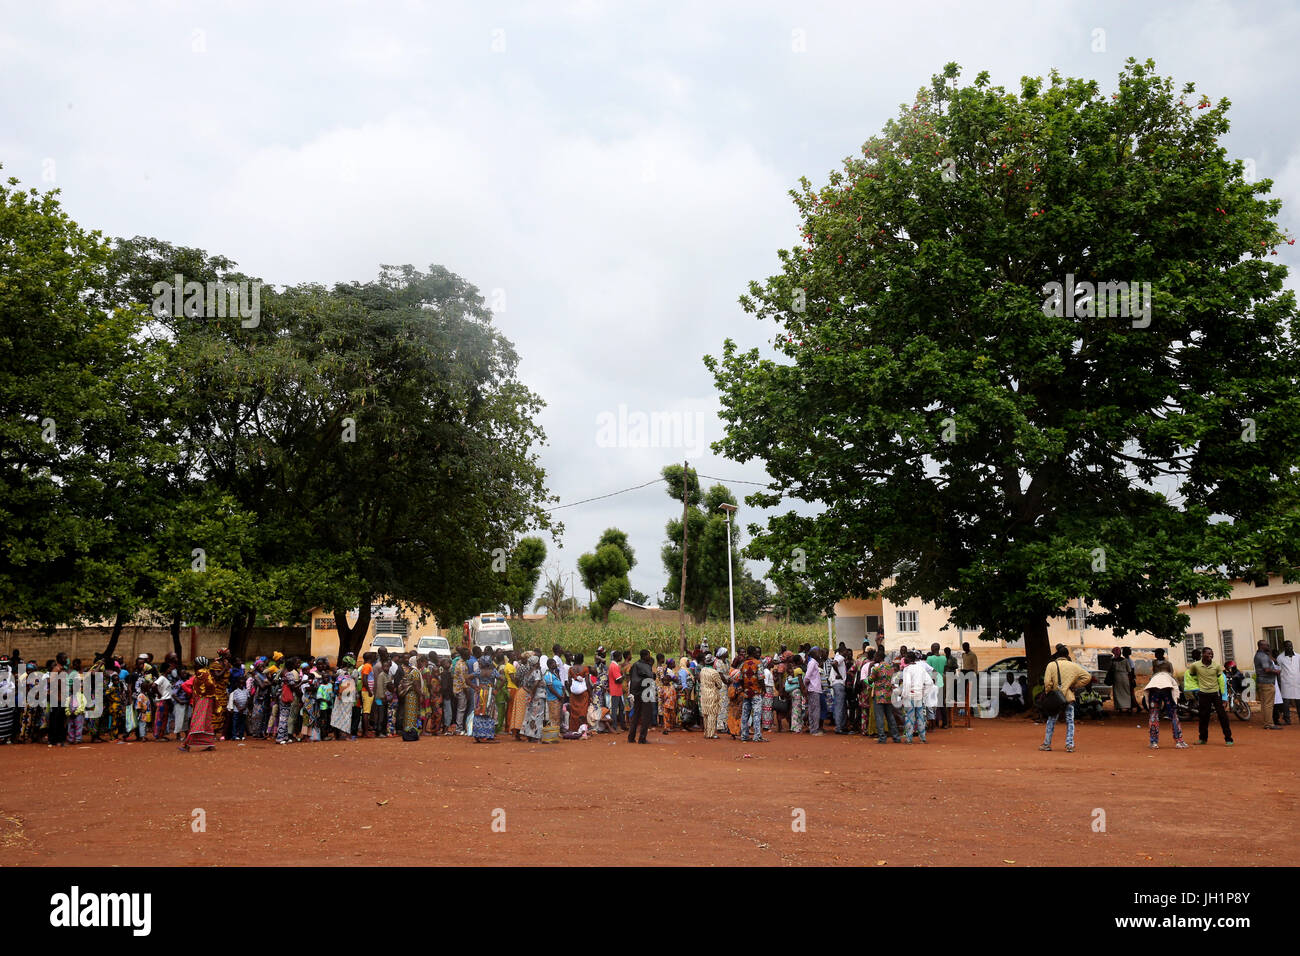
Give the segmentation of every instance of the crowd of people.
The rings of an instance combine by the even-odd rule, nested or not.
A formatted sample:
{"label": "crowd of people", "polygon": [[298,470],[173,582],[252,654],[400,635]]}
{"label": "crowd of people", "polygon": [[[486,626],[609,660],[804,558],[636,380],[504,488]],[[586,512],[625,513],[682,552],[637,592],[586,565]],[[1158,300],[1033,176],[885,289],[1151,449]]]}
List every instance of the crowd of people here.
{"label": "crowd of people", "polygon": [[[272,739],[281,744],[360,737],[464,735],[486,744],[505,734],[517,740],[548,742],[625,731],[630,741],[645,742],[647,733],[702,732],[706,737],[761,741],[775,733],[874,735],[881,741],[926,741],[929,729],[951,725],[951,708],[939,706],[945,676],[977,666],[968,644],[961,662],[947,649],[885,651],[882,635],[875,646],[856,655],[842,644],[833,652],[806,645],[765,655],[755,646],[732,655],[704,644],[678,657],[598,648],[590,661],[555,644],[549,654],[462,646],[449,659],[431,655],[391,655],[385,650],[341,658],[335,666],[323,657],[298,659],[279,652],[240,664],[224,648],[212,659],[198,656],[188,668],[172,653],[159,662],[144,653],[133,662],[96,660],[88,667],[61,654],[41,666],[14,651],[0,675],[0,742],[62,746],[109,741],[175,741],[182,749],[213,748],[219,740]],[[94,687],[102,688],[102,706],[93,706],[87,696]]]}
{"label": "crowd of people", "polygon": [[[220,740],[271,739],[280,744],[365,737],[463,735],[483,744],[502,737],[544,743],[624,732],[629,742],[645,743],[651,733],[702,732],[704,736],[762,743],[775,733],[863,735],[884,742],[927,742],[928,734],[972,713],[969,685],[958,679],[978,670],[978,659],[966,643],[959,658],[948,648],[886,650],[882,635],[857,655],[842,643],[834,651],[807,645],[766,655],[755,645],[731,654],[704,644],[678,656],[597,648],[592,660],[554,644],[549,654],[464,646],[449,656],[391,655],[384,649],[331,663],[324,657],[298,659],[279,652],[240,664],[225,649],[186,668],[174,653],[157,662],[146,653],[129,665],[120,659],[97,660],[88,668],[62,654],[40,666],[15,653],[0,665],[0,743],[44,743],[51,747],[110,741],[174,741],[183,749],[212,749]],[[1224,707],[1229,685],[1243,677],[1232,662],[1220,667],[1208,647],[1186,671],[1181,688],[1161,653],[1141,697],[1149,716],[1150,746],[1157,749],[1161,719],[1170,721],[1176,748],[1186,747],[1179,719],[1180,695],[1194,694],[1200,743],[1206,743],[1210,718],[1217,713],[1226,744],[1234,742]],[[1066,723],[1066,751],[1075,749],[1075,703],[1094,678],[1059,644],[1032,699],[1024,675],[1008,673],[998,692],[1001,711],[1032,711],[1047,719],[1042,750],[1050,750],[1057,721]],[[1276,654],[1262,641],[1255,663],[1267,728],[1290,722],[1290,703],[1300,717],[1300,658],[1288,643]],[[1136,676],[1128,659],[1116,653],[1108,677],[1124,667],[1122,713],[1138,709]],[[93,706],[86,693],[96,686],[102,689],[102,706]]]}

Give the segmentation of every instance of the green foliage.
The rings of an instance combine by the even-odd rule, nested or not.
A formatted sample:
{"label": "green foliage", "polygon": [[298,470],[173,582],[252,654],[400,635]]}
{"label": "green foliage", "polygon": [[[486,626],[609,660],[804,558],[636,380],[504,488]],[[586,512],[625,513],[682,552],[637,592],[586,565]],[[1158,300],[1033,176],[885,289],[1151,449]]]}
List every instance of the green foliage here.
{"label": "green foliage", "polygon": [[[380,598],[422,605],[453,622],[510,598],[524,608],[531,599],[545,549],[539,538],[521,538],[529,529],[550,528],[543,473],[534,450],[545,438],[535,423],[543,403],[514,377],[518,360],[473,286],[442,268],[385,267],[374,282],[261,289],[259,316],[216,316],[180,309],[156,284],[254,281],[222,257],[140,236],[109,246],[65,217],[54,195],[0,188],[0,446],[6,466],[0,479],[0,618],[47,625],[150,610],[171,618],[231,623],[233,652],[257,619],[298,620],[319,604],[336,611],[343,651],[356,650],[371,603]],[[508,574],[493,573],[492,551],[519,542]],[[344,611],[361,607],[363,621],[349,631]]]}
{"label": "green foliage", "polygon": [[[1108,609],[1099,624],[1176,639],[1187,624],[1177,604],[1225,594],[1231,577],[1254,578],[1300,566],[1296,480],[1300,449],[1296,307],[1268,253],[1284,239],[1268,180],[1251,183],[1221,145],[1229,112],[1130,59],[1113,94],[1078,79],[1025,80],[1019,96],[986,83],[960,87],[951,67],[817,188],[804,179],[794,195],[805,245],[779,253],[783,270],[741,297],[745,309],[779,324],[776,361],[726,342],[722,356],[705,359],[721,392],[727,433],[715,450],[739,461],[764,460],[774,490],[751,495],[752,504],[776,508],[784,495],[823,506],[816,516],[788,511],[771,519],[749,550],[782,565],[800,547],[819,602],[880,591],[899,601],[914,596],[950,608],[954,622],[993,638],[1025,636],[1032,673],[1040,673],[1047,653],[1047,624],[1077,596]],[[1066,284],[1068,273],[1078,282],[1150,282],[1150,320],[1056,299],[1050,283]]]}
{"label": "green foliage", "polygon": [[[715,616],[727,617],[728,557],[727,517],[718,507],[723,504],[736,504],[736,499],[725,486],[717,484],[702,493],[694,468],[684,474],[683,466],[671,465],[662,470],[669,498],[681,503],[684,483],[689,485],[686,521],[687,533],[687,565],[685,607],[696,623],[703,623],[712,611]],[[665,532],[667,539],[660,556],[669,579],[665,589],[670,596],[674,610],[680,600],[682,563],[682,519],[676,516],[667,522]],[[740,529],[733,521],[731,531],[731,542],[733,549],[739,545]],[[739,576],[739,561],[732,573]]]}
{"label": "green foliage", "polygon": [[507,565],[505,601],[517,617],[523,614],[528,608],[533,599],[547,553],[544,541],[537,537],[523,537],[511,552]]}
{"label": "green foliage", "polygon": [[589,609],[590,616],[595,620],[608,621],[611,606],[625,595],[629,588],[627,573],[635,563],[634,551],[628,543],[626,533],[616,528],[609,528],[602,535],[594,551],[581,555],[578,560],[578,571],[584,586],[595,595]]}

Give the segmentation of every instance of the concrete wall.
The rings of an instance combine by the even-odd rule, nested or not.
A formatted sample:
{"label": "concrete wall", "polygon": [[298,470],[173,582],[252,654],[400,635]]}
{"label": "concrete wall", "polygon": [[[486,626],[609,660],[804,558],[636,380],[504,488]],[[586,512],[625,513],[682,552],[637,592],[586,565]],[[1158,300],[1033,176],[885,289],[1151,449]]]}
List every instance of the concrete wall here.
{"label": "concrete wall", "polygon": [[[24,659],[43,663],[61,651],[67,653],[69,660],[80,658],[87,667],[95,654],[104,650],[111,636],[112,627],[90,627],[86,628],[60,628],[49,634],[35,629],[0,629],[0,653],[6,655],[16,647]],[[125,626],[120,634],[115,653],[125,660],[132,660],[142,653],[152,653],[157,661],[173,650],[170,630],[165,627]],[[255,628],[250,635],[247,654],[250,658],[280,650],[288,656],[305,654],[307,650],[307,630],[302,627]],[[195,648],[191,647],[190,628],[183,628],[181,632],[182,657],[187,661],[198,655],[214,657],[217,650],[229,644],[229,628],[196,628]]]}

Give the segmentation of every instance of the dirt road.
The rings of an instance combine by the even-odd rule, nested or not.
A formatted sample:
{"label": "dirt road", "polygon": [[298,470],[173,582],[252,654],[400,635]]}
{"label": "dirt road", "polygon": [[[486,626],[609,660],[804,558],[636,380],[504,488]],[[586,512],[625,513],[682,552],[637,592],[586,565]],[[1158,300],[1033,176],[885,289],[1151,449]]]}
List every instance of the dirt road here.
{"label": "dirt road", "polygon": [[[675,864],[1041,865],[1089,863],[1113,865],[1300,864],[1300,850],[1289,840],[1264,841],[1259,820],[1285,818],[1300,806],[1296,766],[1300,726],[1267,733],[1257,723],[1233,725],[1239,743],[1227,749],[1213,726],[1209,746],[1174,751],[1166,725],[1161,750],[1148,751],[1145,720],[1115,718],[1079,724],[1078,752],[1065,754],[1062,726],[1054,753],[1038,753],[1042,728],[1022,720],[975,720],[973,728],[931,733],[929,745],[884,745],[859,737],[781,735],[768,744],[704,739],[697,733],[652,734],[648,746],[629,745],[621,735],[545,746],[501,741],[480,746],[460,737],[277,745],[262,742],[222,743],[214,753],[182,753],[171,743],[98,744],[58,749],[29,745],[0,747],[0,865],[130,865],[351,864]],[[1188,836],[1198,825],[1217,834],[1213,841]]]}

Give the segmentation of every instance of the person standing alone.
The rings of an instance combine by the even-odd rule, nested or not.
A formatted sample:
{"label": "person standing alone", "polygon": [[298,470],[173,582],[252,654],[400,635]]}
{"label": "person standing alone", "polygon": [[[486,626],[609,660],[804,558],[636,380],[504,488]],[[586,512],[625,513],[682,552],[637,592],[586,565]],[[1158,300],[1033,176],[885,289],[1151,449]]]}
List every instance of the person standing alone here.
{"label": "person standing alone", "polygon": [[1275,693],[1280,669],[1273,657],[1267,642],[1261,639],[1257,644],[1257,651],[1254,657],[1255,681],[1265,729],[1278,729],[1274,716]]}
{"label": "person standing alone", "polygon": [[[1064,713],[1067,730],[1066,752],[1075,752],[1074,692],[1091,683],[1092,677],[1086,670],[1071,660],[1068,649],[1061,645],[1057,645],[1056,652],[1044,671],[1044,694],[1059,690],[1065,699]],[[1054,730],[1059,714],[1052,714],[1047,718],[1044,741],[1039,750],[1050,751]]]}
{"label": "person standing alone", "polygon": [[[1225,741],[1225,745],[1230,746],[1234,744],[1230,725],[1224,705],[1227,696],[1226,690],[1221,683],[1223,667],[1213,661],[1213,648],[1205,647],[1202,651],[1202,659],[1189,667],[1189,672],[1197,682],[1199,694],[1199,739],[1195,742],[1199,745],[1208,744],[1208,732],[1211,709],[1217,713]],[[1269,711],[1265,718],[1271,721],[1271,706]]]}
{"label": "person standing alone", "polygon": [[632,697],[632,714],[628,736],[628,743],[647,744],[647,734],[654,717],[654,673],[650,651],[646,649],[641,649],[638,661],[631,666],[628,673],[628,690]]}

